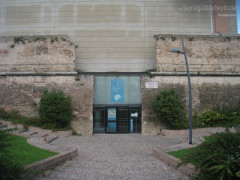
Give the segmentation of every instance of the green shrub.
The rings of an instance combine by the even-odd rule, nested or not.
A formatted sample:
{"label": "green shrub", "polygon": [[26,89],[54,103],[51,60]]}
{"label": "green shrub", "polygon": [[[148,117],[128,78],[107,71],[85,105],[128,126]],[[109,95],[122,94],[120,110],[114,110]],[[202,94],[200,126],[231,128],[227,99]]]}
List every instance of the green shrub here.
{"label": "green shrub", "polygon": [[194,128],[198,128],[205,127],[205,125],[202,121],[201,116],[198,114],[200,113],[194,112],[192,119],[192,127]]}
{"label": "green shrub", "polygon": [[0,118],[5,119],[6,119],[7,115],[7,112],[4,110],[6,109],[0,108]]}
{"label": "green shrub", "polygon": [[68,95],[67,98],[64,93],[61,91],[55,92],[51,92],[45,91],[43,96],[40,101],[39,112],[40,117],[43,124],[53,129],[56,128],[63,128],[67,126],[69,126],[70,121],[72,118],[72,110],[71,99]]}
{"label": "green shrub", "polygon": [[206,110],[208,111],[203,112],[202,117],[201,117],[203,125],[206,127],[215,127],[219,125],[224,123],[225,119],[225,116],[217,112],[213,111],[212,111]]}
{"label": "green shrub", "polygon": [[19,119],[20,117],[20,115],[18,111],[14,110],[9,113],[10,112],[5,111],[5,109],[1,108],[0,109],[0,116],[1,118],[6,120],[11,119]]}
{"label": "green shrub", "polygon": [[172,89],[173,90],[164,90],[159,93],[156,97],[156,98],[155,102],[154,100],[152,106],[154,111],[156,114],[159,121],[165,122],[169,124],[170,126],[170,128],[177,129],[186,128],[187,126],[186,114],[184,110],[184,105],[182,101],[180,99],[178,94]]}
{"label": "green shrub", "polygon": [[237,107],[231,107],[224,105],[219,105],[212,110],[208,110],[203,112],[202,115],[200,115],[196,112],[194,113],[193,118],[193,126],[194,128],[205,127],[215,127],[219,126],[228,127],[233,127],[240,124],[240,100]]}
{"label": "green shrub", "polygon": [[225,106],[227,105],[217,106],[218,107],[214,108],[214,112],[215,111],[223,115],[225,118],[223,123],[226,125],[234,126],[238,124],[240,124],[240,100],[238,103],[238,106],[233,108],[234,107]]}
{"label": "green shrub", "polygon": [[17,162],[17,158],[10,153],[7,149],[9,145],[7,142],[8,142],[8,134],[4,131],[0,130],[0,179],[3,180],[10,180],[21,179],[20,175],[24,172],[23,170],[23,166],[18,160]]}
{"label": "green shrub", "polygon": [[5,111],[5,110],[6,109],[0,108],[0,117],[1,119],[10,121],[17,124],[22,124],[25,126],[23,127],[32,126],[36,126],[41,127],[41,120],[39,118],[33,117],[27,117],[20,114],[19,113],[19,112],[14,110],[10,112]]}
{"label": "green shrub", "polygon": [[232,180],[239,179],[240,177],[240,133],[233,133],[226,131],[227,132],[218,133],[214,134],[201,144],[195,148],[186,155],[181,164],[186,164],[192,162],[200,169],[200,172],[196,179],[220,179],[222,180],[227,179]]}

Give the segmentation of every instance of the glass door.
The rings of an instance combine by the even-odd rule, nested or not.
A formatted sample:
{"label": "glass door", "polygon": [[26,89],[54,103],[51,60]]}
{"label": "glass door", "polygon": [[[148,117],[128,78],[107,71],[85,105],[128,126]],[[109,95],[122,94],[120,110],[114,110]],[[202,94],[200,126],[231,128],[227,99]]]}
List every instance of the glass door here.
{"label": "glass door", "polygon": [[117,112],[117,129],[118,133],[129,133],[129,123],[130,125],[129,120],[129,107],[118,107]]}
{"label": "glass door", "polygon": [[106,111],[107,116],[106,119],[107,117],[106,122],[106,133],[116,133],[117,131],[117,108],[113,107],[110,107],[106,108],[107,113]]}
{"label": "glass door", "polygon": [[139,106],[132,106],[134,107],[128,106],[95,106],[94,109],[94,118],[93,129],[94,133],[141,133],[141,107]]}
{"label": "glass door", "polygon": [[141,133],[141,108],[139,107],[131,107],[130,110],[130,133]]}
{"label": "glass door", "polygon": [[95,107],[94,110],[94,133],[105,133],[105,107]]}
{"label": "glass door", "polygon": [[107,116],[106,121],[106,133],[129,133],[129,107],[109,107],[107,108],[106,109],[107,113],[106,111]]}

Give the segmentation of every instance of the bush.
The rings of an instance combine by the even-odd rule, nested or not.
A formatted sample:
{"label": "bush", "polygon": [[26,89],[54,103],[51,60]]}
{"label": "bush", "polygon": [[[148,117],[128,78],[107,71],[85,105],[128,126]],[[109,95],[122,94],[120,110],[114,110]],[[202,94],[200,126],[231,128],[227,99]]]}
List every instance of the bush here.
{"label": "bush", "polygon": [[231,125],[229,126],[234,126],[238,124],[240,124],[240,101],[239,99],[238,106],[234,108],[226,106],[227,105],[217,106],[217,108],[214,108],[214,112],[215,111],[223,115],[224,117],[224,124]]}
{"label": "bush", "polygon": [[14,120],[21,118],[21,116],[18,111],[14,110],[13,109],[10,113],[6,111],[4,110],[6,109],[0,108],[0,117],[3,119],[9,120],[8,119],[12,120],[16,119]]}
{"label": "bush", "polygon": [[194,112],[192,119],[192,127],[195,128],[200,128],[205,127],[205,125],[202,121],[201,117],[198,112]]}
{"label": "bush", "polygon": [[177,129],[185,128],[188,126],[187,123],[186,114],[184,110],[184,105],[182,101],[180,99],[178,94],[172,89],[173,90],[164,90],[159,93],[156,97],[156,100],[152,102],[154,103],[152,105],[153,109],[157,116],[159,121],[166,122],[170,125],[170,128]]}
{"label": "bush", "polygon": [[26,127],[31,126],[36,126],[41,127],[41,120],[39,118],[35,117],[27,117],[22,115],[17,111],[14,110],[9,112],[5,111],[5,109],[1,108],[0,109],[0,118],[2,118],[2,119],[10,121],[17,124],[23,124],[25,128]]}
{"label": "bush", "polygon": [[8,145],[9,146],[7,142],[8,140],[8,134],[4,131],[0,130],[0,179],[3,180],[10,180],[21,179],[20,175],[24,172],[22,164],[18,161],[17,162],[17,158],[12,155],[7,149]]}
{"label": "bush", "polygon": [[202,115],[200,115],[196,112],[194,113],[193,118],[193,126],[194,128],[205,127],[215,127],[219,126],[228,127],[232,127],[240,124],[240,102],[239,100],[239,104],[236,108],[232,108],[224,105],[218,106],[212,110],[211,111],[209,110],[203,112]]}
{"label": "bush", "polygon": [[206,139],[203,143],[198,146],[190,151],[188,155],[184,158],[181,164],[194,163],[200,170],[200,172],[196,179],[227,179],[231,180],[240,179],[240,133],[233,133],[226,131],[227,132],[218,133],[214,134]]}
{"label": "bush", "polygon": [[[6,109],[0,108],[0,118],[5,119],[8,117],[7,112],[4,110]],[[1,125],[1,124],[0,123],[0,125]]]}
{"label": "bush", "polygon": [[219,125],[224,124],[225,118],[225,116],[219,113],[214,111],[208,111],[210,110],[203,112],[202,116],[201,120],[202,118],[202,122],[205,127],[215,127]]}
{"label": "bush", "polygon": [[51,92],[45,91],[43,96],[40,101],[39,112],[40,117],[43,124],[44,124],[49,128],[63,128],[69,125],[72,118],[72,110],[71,99],[68,95],[67,98],[64,93],[61,91],[55,92]]}

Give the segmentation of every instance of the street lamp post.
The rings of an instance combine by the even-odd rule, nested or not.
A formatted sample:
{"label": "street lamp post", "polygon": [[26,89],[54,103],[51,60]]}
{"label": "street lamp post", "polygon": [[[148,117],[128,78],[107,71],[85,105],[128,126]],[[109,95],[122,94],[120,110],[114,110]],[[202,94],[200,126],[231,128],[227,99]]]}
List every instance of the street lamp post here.
{"label": "street lamp post", "polygon": [[173,53],[179,53],[184,54],[186,67],[187,69],[188,81],[189,97],[189,144],[192,144],[192,101],[191,86],[190,74],[189,69],[187,57],[187,55],[184,44],[183,38],[181,37],[182,46],[183,48],[183,52],[179,51],[181,50],[177,48],[174,48],[170,51]]}

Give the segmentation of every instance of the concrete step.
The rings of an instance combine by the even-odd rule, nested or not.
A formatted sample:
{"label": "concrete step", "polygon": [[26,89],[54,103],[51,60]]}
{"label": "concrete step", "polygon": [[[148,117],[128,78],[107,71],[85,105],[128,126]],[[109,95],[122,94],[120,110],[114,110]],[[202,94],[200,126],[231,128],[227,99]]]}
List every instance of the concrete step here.
{"label": "concrete step", "polygon": [[48,143],[50,143],[59,138],[57,137],[59,136],[53,135],[49,135],[45,137],[45,141]]}
{"label": "concrete step", "polygon": [[10,129],[16,129],[18,127],[15,125],[7,125],[7,128]]}
{"label": "concrete step", "polygon": [[30,137],[31,136],[37,134],[37,131],[32,131],[26,130],[28,131],[23,131],[19,134]]}
{"label": "concrete step", "polygon": [[43,132],[37,132],[37,134],[30,135],[33,137],[44,137],[48,136],[48,134]]}
{"label": "concrete step", "polygon": [[19,130],[19,132],[20,134],[28,131],[27,129],[23,129]]}
{"label": "concrete step", "polygon": [[1,126],[0,125],[0,130],[8,130],[8,127],[5,125]]}
{"label": "concrete step", "polygon": [[[58,171],[51,174],[49,178],[60,179],[75,179],[77,176],[77,179],[87,179],[85,180],[92,179],[99,179],[103,180],[108,179],[125,179],[144,180],[149,179],[154,180],[152,179],[163,180],[179,180],[183,179],[182,176],[179,175],[178,177],[173,175],[172,172],[164,173],[158,172],[146,174],[139,174],[139,172],[134,173],[130,173],[124,172],[121,174],[116,174],[115,172],[111,172],[107,173],[103,172],[94,173],[90,172],[87,173],[79,171],[80,172],[76,173],[73,174],[69,172],[62,172]],[[41,178],[41,180],[43,180],[46,178]]]}
{"label": "concrete step", "polygon": [[31,136],[38,135],[38,132],[36,131],[28,134]]}
{"label": "concrete step", "polygon": [[[56,178],[42,177],[40,178],[34,178],[30,180],[56,180]],[[68,178],[67,180],[80,180],[78,178],[76,179],[77,178],[71,179],[73,178]],[[57,180],[65,180],[67,179],[65,178],[57,178]],[[28,179],[27,178],[27,180],[28,180]]]}
{"label": "concrete step", "polygon": [[1,126],[0,124],[0,128],[7,127],[7,125],[2,124]]}
{"label": "concrete step", "polygon": [[50,150],[59,152],[58,151],[58,147],[44,142],[42,138],[36,137],[32,137],[28,139],[28,142],[33,145],[43,149],[47,149]]}

